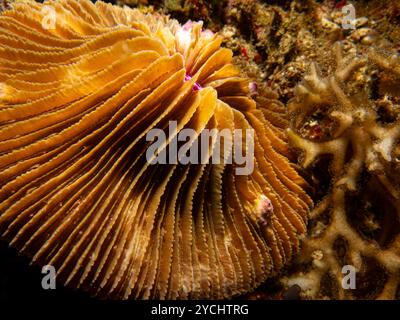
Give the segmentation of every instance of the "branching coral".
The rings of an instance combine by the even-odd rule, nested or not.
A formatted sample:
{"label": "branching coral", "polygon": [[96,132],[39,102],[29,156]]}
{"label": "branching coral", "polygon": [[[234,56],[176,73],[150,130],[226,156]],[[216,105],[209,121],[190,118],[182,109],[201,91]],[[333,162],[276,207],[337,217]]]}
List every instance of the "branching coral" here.
{"label": "branching coral", "polygon": [[[222,38],[208,31],[202,31],[200,23],[188,23],[184,25],[160,15],[144,15],[140,11],[108,5],[102,2],[64,0],[45,2],[56,14],[44,17],[42,4],[31,1],[15,1],[12,9],[4,11],[0,18],[0,235],[38,264],[51,264],[56,268],[58,280],[71,286],[85,289],[95,295],[112,298],[223,298],[247,292],[281,269],[299,249],[299,235],[305,233],[310,200],[303,190],[304,182],[287,160],[288,149],[282,129],[285,111],[282,105],[265,97],[256,101],[251,98],[249,83],[231,63],[232,51],[220,47]],[[162,145],[163,151],[172,146],[178,133],[187,128],[195,131],[191,144],[207,129],[228,130],[225,150],[232,155],[233,130],[254,129],[254,155],[248,154],[254,162],[254,170],[248,175],[236,176],[236,164],[223,163],[179,164],[174,158],[169,165],[153,164],[145,157],[150,144],[145,135],[153,128],[166,129],[170,121],[177,121],[177,126]],[[216,143],[210,143],[208,156],[219,147]],[[238,152],[248,153],[244,143]]]}
{"label": "branching coral", "polygon": [[[300,284],[306,297],[355,298],[359,296],[370,298],[395,298],[398,290],[400,271],[400,238],[398,224],[400,217],[400,204],[398,158],[397,152],[400,135],[400,119],[396,118],[390,123],[384,123],[379,120],[377,105],[362,92],[358,93],[350,89],[353,80],[365,74],[366,65],[370,66],[374,65],[399,77],[400,59],[396,56],[388,58],[378,53],[375,49],[370,51],[367,58],[354,57],[344,58],[340,43],[336,43],[334,49],[336,69],[331,76],[323,77],[317,65],[313,64],[310,72],[296,90],[296,96],[288,106],[293,118],[292,127],[287,131],[293,147],[303,151],[303,167],[309,167],[324,155],[329,156],[331,161],[330,174],[332,183],[330,192],[319,203],[311,213],[311,228],[309,238],[304,240],[301,257],[298,262],[303,264],[303,269],[284,279],[285,284]],[[310,118],[320,111],[331,124],[320,139],[311,139],[303,129]],[[342,269],[343,265],[353,265],[357,271],[357,290],[347,290],[342,287]],[[378,200],[376,211],[372,214],[364,204],[370,204],[375,196]],[[363,196],[363,192],[366,199],[365,203],[359,201],[357,206],[350,205]],[[363,296],[362,288],[368,286],[374,288]],[[374,234],[379,236],[369,237],[367,233]],[[370,280],[377,276],[379,280]]]}

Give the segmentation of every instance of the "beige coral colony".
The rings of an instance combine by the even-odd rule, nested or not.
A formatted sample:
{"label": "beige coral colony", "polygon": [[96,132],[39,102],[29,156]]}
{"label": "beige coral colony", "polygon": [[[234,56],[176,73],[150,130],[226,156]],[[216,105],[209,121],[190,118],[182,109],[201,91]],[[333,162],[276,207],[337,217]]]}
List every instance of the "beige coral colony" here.
{"label": "beige coral colony", "polygon": [[[330,74],[323,74],[316,63],[312,65],[286,106],[277,99],[275,93],[252,95],[253,84],[232,62],[232,51],[222,46],[222,37],[202,28],[202,22],[190,22],[183,25],[164,15],[88,0],[50,0],[42,4],[31,0],[17,0],[0,14],[0,237],[38,266],[51,265],[57,270],[57,281],[67,287],[88,292],[91,296],[109,299],[219,299],[235,297],[251,292],[268,279],[275,277],[287,288],[297,284],[306,298],[325,298],[323,282],[332,278],[333,298],[357,298],[341,285],[343,265],[353,265],[358,274],[367,273],[366,264],[372,259],[387,275],[375,297],[388,299],[396,297],[400,276],[400,237],[392,237],[391,220],[400,216],[399,153],[400,123],[396,120],[380,122],[377,108],[365,95],[348,92],[349,83],[370,66],[385,79],[399,79],[400,59],[394,54],[372,49],[361,56],[345,56],[339,42],[332,49],[337,68]],[[213,163],[187,164],[151,164],[145,157],[150,144],[145,135],[153,128],[166,129],[171,120],[178,124],[163,146],[165,151],[182,129],[189,128],[196,132],[195,141],[205,129],[230,130],[228,141],[233,141],[235,129],[254,131],[254,170],[248,175],[235,175],[236,164]],[[362,236],[349,221],[347,197],[355,196],[360,179],[366,173],[389,201],[391,215],[384,221],[381,241]],[[330,174],[331,187],[327,196],[313,204],[303,172],[324,155],[331,156]],[[330,133],[318,141],[306,136],[304,128],[311,115],[321,111],[332,124]],[[43,27],[43,10],[52,7],[56,18],[52,27]],[[395,113],[391,101],[381,101],[386,113]],[[293,156],[297,150],[301,156],[302,174]],[[288,272],[287,267],[294,263],[305,267]],[[210,143],[208,156],[221,145]],[[389,85],[382,90],[399,90]]]}

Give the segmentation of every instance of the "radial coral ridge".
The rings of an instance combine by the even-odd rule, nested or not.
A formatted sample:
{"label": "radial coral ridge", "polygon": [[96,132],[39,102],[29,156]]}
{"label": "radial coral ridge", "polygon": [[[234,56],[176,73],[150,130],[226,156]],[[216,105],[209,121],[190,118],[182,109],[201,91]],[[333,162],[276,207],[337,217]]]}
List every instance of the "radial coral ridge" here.
{"label": "radial coral ridge", "polygon": [[[344,58],[340,43],[334,45],[334,55],[336,59],[336,69],[331,76],[323,77],[317,65],[312,65],[310,72],[296,90],[296,96],[288,105],[293,117],[292,126],[288,131],[290,141],[294,147],[303,151],[303,167],[309,167],[324,155],[329,155],[331,160],[330,175],[332,183],[331,190],[314,209],[311,213],[311,236],[304,241],[301,263],[311,263],[310,267],[283,280],[289,284],[299,283],[307,296],[315,298],[326,296],[327,291],[323,284],[324,280],[334,279],[330,286],[330,298],[355,298],[360,291],[346,290],[342,285],[343,275],[342,271],[343,265],[352,265],[358,273],[358,286],[372,285],[369,298],[394,298],[399,290],[400,262],[400,235],[396,229],[400,220],[399,156],[400,120],[398,116],[390,121],[383,121],[379,115],[379,106],[375,101],[362,92],[358,94],[350,94],[351,85],[358,78],[365,77],[368,67],[380,72],[389,73],[394,80],[399,77],[400,60],[396,55],[384,56],[376,48],[361,56]],[[313,113],[322,112],[332,125],[330,132],[326,132],[324,138],[314,139],[305,136],[301,129]],[[368,202],[377,197],[379,202],[377,211],[381,213],[377,216],[373,216],[368,208],[350,206],[348,200],[363,196],[363,191]],[[375,272],[380,280],[366,280],[372,264],[379,267]],[[386,94],[384,99],[386,111],[393,114],[393,105]],[[354,223],[354,211],[365,212]],[[367,194],[367,186],[361,186],[362,181],[368,181],[372,189]],[[368,229],[371,234],[380,235],[375,237],[370,237],[360,229]],[[356,223],[365,224],[363,228],[355,227]]]}
{"label": "radial coral ridge", "polygon": [[[39,3],[32,1],[18,1],[0,15],[0,185],[0,233],[10,244],[31,257],[34,263],[53,265],[57,271],[57,279],[67,285],[89,291],[93,295],[111,298],[223,298],[249,291],[281,268],[299,249],[299,236],[305,232],[310,200],[302,189],[304,183],[289,163],[282,125],[285,109],[278,103],[261,97],[262,106],[250,98],[249,81],[240,77],[238,70],[231,63],[232,51],[220,47],[220,37],[202,29],[201,23],[188,23],[183,26],[163,16],[142,14],[138,11],[97,2],[64,0]],[[229,129],[228,143],[233,140],[234,129],[254,129],[254,171],[248,175],[235,175],[236,164],[150,164],[145,157],[150,142],[146,141],[146,133],[153,128],[166,129],[171,120],[178,123],[163,147],[165,151],[179,131],[185,128],[195,129],[197,140],[205,129]],[[209,144],[209,155],[217,145]]]}

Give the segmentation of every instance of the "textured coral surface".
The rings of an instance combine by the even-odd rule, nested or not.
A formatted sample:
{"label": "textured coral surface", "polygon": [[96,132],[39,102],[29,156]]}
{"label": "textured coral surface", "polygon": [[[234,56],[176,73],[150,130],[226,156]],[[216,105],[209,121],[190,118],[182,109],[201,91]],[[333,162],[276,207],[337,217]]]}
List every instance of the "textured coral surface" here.
{"label": "textured coral surface", "polygon": [[[399,258],[400,206],[399,202],[400,160],[399,132],[400,96],[400,69],[398,56],[400,48],[400,6],[398,1],[352,1],[355,7],[356,18],[353,29],[344,29],[342,8],[348,1],[322,0],[293,1],[257,0],[118,0],[107,2],[139,8],[142,12],[169,14],[183,24],[188,20],[204,22],[204,26],[221,35],[224,44],[234,52],[233,62],[253,81],[250,94],[259,103],[273,100],[276,105],[286,105],[291,120],[279,120],[279,128],[291,128],[287,131],[293,150],[287,156],[294,160],[299,159],[298,169],[309,182],[311,195],[316,205],[310,216],[307,236],[303,237],[302,250],[295,261],[275,277],[269,279],[257,289],[243,297],[253,299],[400,299],[399,278]],[[19,296],[22,292],[44,294],[37,286],[41,276],[38,269],[25,267],[28,262],[4,245],[0,254],[9,262],[0,266],[8,270],[2,274],[12,275],[13,282],[3,278],[2,298],[9,293]],[[343,265],[353,265],[357,272],[357,290],[343,290],[341,283],[343,278],[342,269]],[[55,293],[62,297],[80,298],[79,293],[60,290]],[[2,1],[2,7],[7,7],[10,1]],[[26,283],[33,284],[26,291]]]}
{"label": "textured coral surface", "polygon": [[[398,167],[399,101],[398,53],[400,43],[399,6],[397,1],[354,1],[356,18],[353,29],[343,29],[342,24],[344,14],[342,8],[347,1],[266,1],[232,0],[224,1],[226,8],[216,19],[206,14],[202,17],[211,27],[221,31],[227,45],[237,54],[236,61],[249,76],[257,80],[261,92],[265,86],[277,91],[279,99],[287,105],[291,116],[291,129],[288,133],[293,147],[300,156],[300,162],[313,190],[312,194],[317,205],[311,215],[308,237],[304,239],[302,251],[298,259],[287,271],[285,275],[269,281],[247,297],[273,299],[312,298],[389,299],[398,298],[399,257],[398,234],[400,230],[399,213],[399,171]],[[343,290],[340,282],[343,278],[342,267],[347,264],[355,266],[358,281],[356,290]],[[178,1],[181,9],[165,7],[154,1],[155,7],[175,15],[192,16],[190,9],[192,5],[205,6],[201,1]],[[221,13],[220,4],[211,3],[204,11],[198,9],[197,14],[213,10]]]}
{"label": "textured coral surface", "polygon": [[[400,122],[397,116],[386,115],[385,121],[379,111],[390,114],[396,111],[390,101],[386,101],[385,110],[379,110],[377,101],[369,100],[368,93],[361,91],[350,96],[352,82],[356,72],[367,65],[397,77],[400,60],[396,55],[384,56],[371,49],[366,56],[344,58],[340,43],[336,43],[333,50],[336,60],[336,67],[331,75],[322,78],[317,65],[313,64],[309,73],[296,90],[295,97],[288,106],[289,112],[293,113],[293,123],[288,133],[293,146],[303,151],[302,162],[303,167],[309,167],[324,155],[329,157],[330,166],[329,170],[331,185],[327,195],[320,201],[311,214],[309,237],[304,240],[299,262],[310,266],[283,280],[290,284],[299,284],[305,295],[314,298],[367,298],[394,299],[399,289],[400,261],[400,243],[399,224],[400,204],[398,156],[397,152],[400,133]],[[309,116],[318,112],[323,115],[324,119],[331,124],[329,132],[325,132],[317,139],[306,136],[312,129],[304,127]],[[359,289],[345,290],[342,285],[342,269],[344,265],[352,265],[358,273]],[[317,119],[313,126],[321,126],[322,119]]]}
{"label": "textured coral surface", "polygon": [[[137,10],[98,2],[66,0],[45,2],[57,13],[53,27],[43,28],[43,5],[32,1],[16,1],[0,15],[1,34],[0,159],[0,232],[2,237],[37,264],[54,266],[60,283],[106,298],[125,299],[229,298],[252,290],[287,264],[299,250],[299,236],[305,233],[309,207],[312,203],[302,188],[306,184],[287,160],[288,148],[285,133],[285,108],[266,93],[255,101],[251,97],[253,86],[232,63],[232,51],[221,47],[222,37],[202,28],[202,24],[189,22],[183,25],[159,14],[144,14]],[[203,149],[193,156],[201,158],[201,164],[184,164],[173,158],[174,138],[184,129],[190,129],[195,133],[182,148],[200,142]],[[145,137],[151,129],[166,130],[171,120],[177,123],[161,146],[169,164],[152,164],[147,152],[152,144]],[[247,173],[239,173],[240,164],[221,161],[233,156],[246,153],[254,165]],[[214,139],[204,140],[204,131],[224,132],[223,146]]]}

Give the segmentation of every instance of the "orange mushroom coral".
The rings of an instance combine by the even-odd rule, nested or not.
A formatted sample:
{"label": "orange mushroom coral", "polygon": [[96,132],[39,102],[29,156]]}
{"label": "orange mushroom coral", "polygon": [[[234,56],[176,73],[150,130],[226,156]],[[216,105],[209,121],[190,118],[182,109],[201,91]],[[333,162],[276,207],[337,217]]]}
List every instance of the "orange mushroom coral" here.
{"label": "orange mushroom coral", "polygon": [[[190,23],[183,26],[162,16],[145,15],[136,10],[108,5],[102,2],[63,0],[40,4],[33,1],[16,1],[0,18],[0,234],[22,252],[32,257],[34,263],[54,265],[58,279],[67,285],[88,290],[91,294],[111,298],[223,298],[249,291],[281,268],[299,249],[299,236],[305,232],[308,211],[311,201],[302,189],[303,182],[286,158],[287,148],[281,126],[284,109],[264,98],[265,105],[258,105],[250,98],[248,82],[231,63],[232,51],[220,47],[222,38],[200,28],[202,24]],[[187,164],[150,165],[145,156],[149,144],[145,135],[153,128],[166,128],[170,120],[178,122],[175,137],[183,128],[192,128],[199,136],[204,129],[254,129],[254,171],[248,176],[234,175],[235,164]]]}

